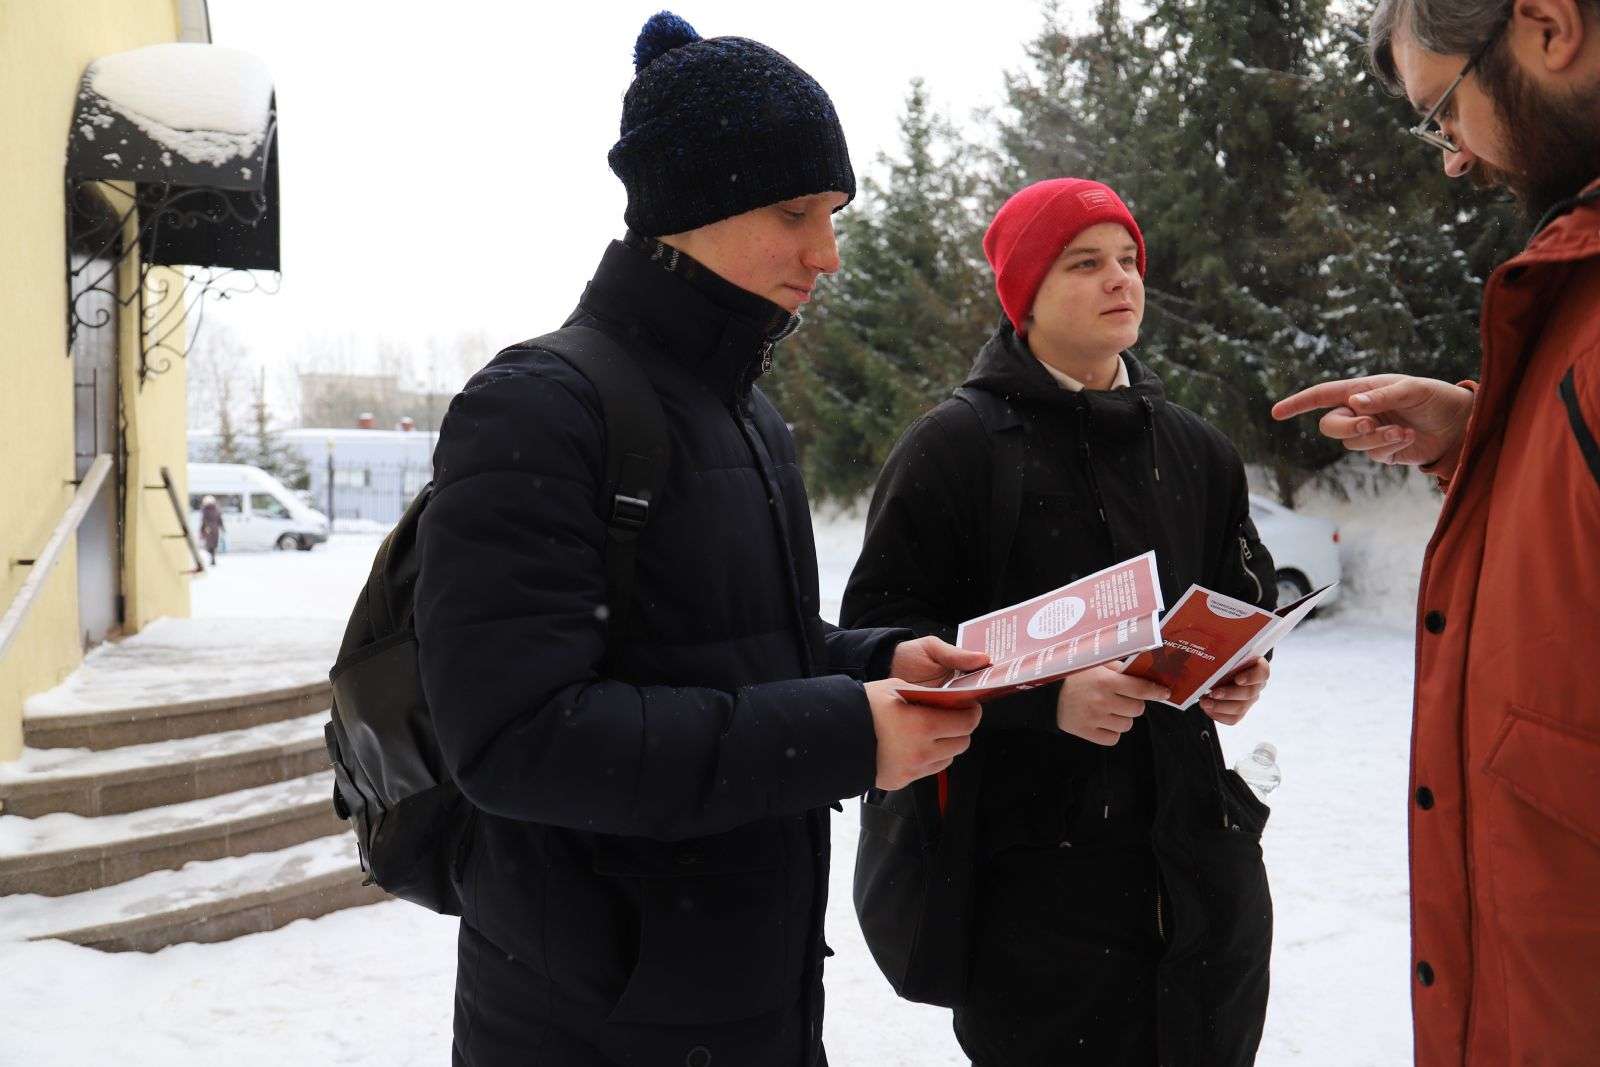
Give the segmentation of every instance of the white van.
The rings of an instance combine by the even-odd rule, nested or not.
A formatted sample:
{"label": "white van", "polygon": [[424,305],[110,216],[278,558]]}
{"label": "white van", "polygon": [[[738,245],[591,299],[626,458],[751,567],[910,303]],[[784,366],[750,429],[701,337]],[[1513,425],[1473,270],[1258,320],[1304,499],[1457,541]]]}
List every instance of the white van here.
{"label": "white van", "polygon": [[215,496],[223,517],[223,542],[229,551],[271,549],[307,551],[328,539],[330,526],[326,516],[302,502],[292,490],[261,469],[245,464],[189,463],[188,478],[191,529],[198,542],[201,500],[207,495]]}

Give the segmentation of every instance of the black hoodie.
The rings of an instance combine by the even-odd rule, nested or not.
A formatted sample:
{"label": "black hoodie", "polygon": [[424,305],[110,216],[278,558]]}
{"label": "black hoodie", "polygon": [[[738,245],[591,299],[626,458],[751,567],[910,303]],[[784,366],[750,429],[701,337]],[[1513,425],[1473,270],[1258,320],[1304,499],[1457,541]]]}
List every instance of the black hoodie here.
{"label": "black hoodie", "polygon": [[[1172,605],[1192,582],[1270,608],[1277,601],[1272,564],[1250,520],[1244,467],[1229,441],[1195,414],[1167,401],[1159,379],[1127,354],[1128,389],[1073,392],[1062,388],[1009,327],[1004,325],[982,349],[965,384],[1003,397],[1023,421],[1021,513],[1003,573],[987,574],[992,476],[990,443],[973,409],[961,400],[949,399],[909,427],[885,465],[872,500],[864,548],[842,602],[843,625],[897,625],[950,638],[961,621],[1030,597],[1154,548],[1165,598]],[[990,704],[970,756],[985,761],[979,807],[979,901],[993,897],[994,879],[1035,877],[1018,859],[1076,848],[1132,850],[1157,865],[1165,892],[1160,971],[1161,1064],[1250,1063],[1264,1013],[1271,910],[1257,842],[1268,812],[1223,764],[1215,724],[1197,708],[1184,712],[1153,703],[1115,747],[1105,748],[1061,732],[1054,723],[1058,684]],[[1026,941],[1041,932],[1012,922],[1006,935],[978,915],[978,930]],[[985,982],[1009,982],[973,967],[973,996],[982,1004]],[[987,1046],[995,1062],[1026,1062],[1024,1053],[1004,1049]],[[1109,894],[1125,890],[1110,868],[1102,868]],[[1097,935],[1091,935],[1087,957],[1102,955]],[[986,991],[1014,1001],[1020,988]],[[1122,1025],[1150,1025],[1135,1012]],[[1106,930],[1105,944],[1117,943],[1122,933]],[[1135,920],[1157,926],[1153,912]]]}

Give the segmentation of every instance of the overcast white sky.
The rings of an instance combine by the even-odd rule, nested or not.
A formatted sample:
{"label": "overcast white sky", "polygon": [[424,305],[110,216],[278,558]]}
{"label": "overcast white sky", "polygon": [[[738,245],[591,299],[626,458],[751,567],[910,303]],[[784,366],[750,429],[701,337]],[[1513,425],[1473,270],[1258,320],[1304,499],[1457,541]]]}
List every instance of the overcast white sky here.
{"label": "overcast white sky", "polygon": [[[279,294],[242,297],[207,309],[207,322],[224,322],[246,342],[254,358],[274,366],[303,361],[306,339],[328,335],[412,342],[481,329],[495,346],[554,329],[574,305],[607,241],[622,233],[623,190],[605,162],[617,134],[622,96],[632,77],[631,52],[639,28],[663,3],[629,0],[547,3],[530,0],[454,0],[450,4],[364,0],[209,0],[214,43],[251,51],[267,62],[275,81],[280,122],[283,278]],[[958,120],[1000,99],[1003,72],[1023,63],[1022,46],[1041,26],[1039,0],[986,0],[982,3],[816,0],[801,4],[679,0],[667,5],[708,37],[729,34],[753,38],[780,50],[818,79],[831,95],[843,122],[858,175],[896,142],[895,124],[911,77],[924,77],[938,107]],[[1093,0],[1062,0],[1063,16],[1086,19]]]}

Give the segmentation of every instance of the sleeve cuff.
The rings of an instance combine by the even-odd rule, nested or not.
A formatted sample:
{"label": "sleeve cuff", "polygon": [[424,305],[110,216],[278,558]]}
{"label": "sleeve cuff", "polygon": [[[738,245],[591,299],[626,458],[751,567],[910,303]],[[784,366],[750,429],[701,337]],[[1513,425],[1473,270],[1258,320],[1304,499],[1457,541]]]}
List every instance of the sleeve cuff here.
{"label": "sleeve cuff", "polygon": [[[1419,466],[1418,469],[1421,473],[1436,478],[1442,490],[1447,490],[1458,465],[1465,435],[1454,447],[1433,462]],[[1456,385],[1475,394],[1479,384],[1473,380],[1463,380]]]}
{"label": "sleeve cuff", "polygon": [[842,675],[763,684],[746,692],[758,716],[774,725],[775,770],[778,783],[774,804],[779,813],[792,813],[821,807],[846,797],[858,796],[871,787],[876,777],[876,734],[870,706],[863,684]]}
{"label": "sleeve cuff", "polygon": [[878,636],[872,652],[868,658],[863,677],[864,681],[874,681],[889,678],[894,656],[900,644],[916,638],[913,630],[898,628],[882,628],[877,631]]}

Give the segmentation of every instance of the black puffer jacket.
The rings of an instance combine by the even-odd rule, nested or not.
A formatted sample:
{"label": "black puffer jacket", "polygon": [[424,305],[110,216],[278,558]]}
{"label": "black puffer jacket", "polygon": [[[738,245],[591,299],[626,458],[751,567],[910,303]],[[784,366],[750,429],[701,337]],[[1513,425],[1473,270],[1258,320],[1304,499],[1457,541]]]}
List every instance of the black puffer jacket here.
{"label": "black puffer jacket", "polygon": [[[956,1018],[963,1043],[980,1064],[1152,1062],[1159,1035],[1160,1064],[1210,1066],[1250,1063],[1261,1032],[1272,917],[1258,841],[1268,812],[1222,762],[1214,723],[1197,708],[1184,712],[1151,703],[1132,731],[1109,750],[1063,733],[1054,724],[1058,684],[990,704],[969,758],[984,761],[978,803],[980,842],[978,945],[971,977],[970,1004]],[[982,351],[966,384],[1004,397],[1024,422],[1021,512],[1003,574],[989,571],[991,496],[990,441],[972,408],[949,399],[909,428],[886,464],[872,502],[864,550],[844,596],[842,620],[851,625],[899,625],[952,639],[958,622],[1038,594],[1150,549],[1157,553],[1164,597],[1170,606],[1193,582],[1270,608],[1277,600],[1271,560],[1250,522],[1244,468],[1227,439],[1189,411],[1167,402],[1158,379],[1127,354],[1130,389],[1073,393],[1062,389],[1007,326]],[[1106,990],[1137,989],[1106,1012]],[[1119,1044],[1130,1030],[1149,1033],[1148,1045]]]}
{"label": "black puffer jacket", "polygon": [[452,401],[435,458],[438,489],[420,525],[416,615],[424,686],[448,765],[478,813],[457,861],[464,910],[455,1031],[458,1063],[538,1063],[812,1065],[820,1060],[821,981],[830,802],[864,791],[874,780],[876,738],[861,680],[883,675],[901,631],[843,631],[820,622],[814,546],[806,497],[785,423],[753,385],[787,314],[683,260],[653,262],[641,247],[613,243],[585,293],[575,320],[604,330],[632,349],[657,389],[669,426],[672,465],[639,544],[633,634],[607,641],[600,501],[605,440],[598,398],[590,383],[557,356],[523,347],[503,352]]}

